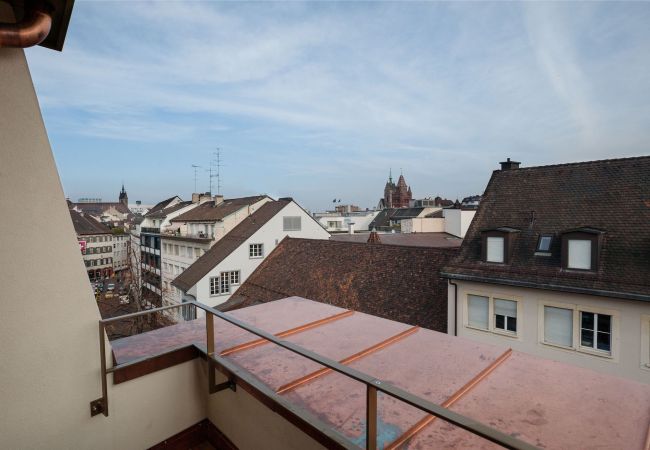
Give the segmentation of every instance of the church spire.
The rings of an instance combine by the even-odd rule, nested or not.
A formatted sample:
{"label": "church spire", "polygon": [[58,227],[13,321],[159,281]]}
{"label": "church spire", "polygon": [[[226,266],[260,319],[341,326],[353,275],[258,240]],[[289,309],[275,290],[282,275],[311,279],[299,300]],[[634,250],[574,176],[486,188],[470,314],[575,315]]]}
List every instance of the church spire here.
{"label": "church spire", "polygon": [[392,168],[390,168],[389,171],[389,183],[392,183]]}

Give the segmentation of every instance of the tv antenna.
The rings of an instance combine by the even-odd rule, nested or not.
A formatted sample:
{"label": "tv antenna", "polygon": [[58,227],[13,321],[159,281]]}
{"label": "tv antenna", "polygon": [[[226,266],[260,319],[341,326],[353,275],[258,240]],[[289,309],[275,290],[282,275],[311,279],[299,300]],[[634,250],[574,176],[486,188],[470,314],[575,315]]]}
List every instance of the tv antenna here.
{"label": "tv antenna", "polygon": [[210,165],[208,170],[209,174],[209,191],[212,196],[213,177],[217,179],[216,184],[217,195],[220,195],[221,191],[221,184],[220,173],[221,163],[220,148],[217,147],[217,150],[212,154],[212,158],[210,161]]}
{"label": "tv antenna", "polygon": [[197,191],[197,182],[198,170],[201,166],[193,164],[192,165],[191,167],[194,169],[194,191],[192,192],[196,193]]}

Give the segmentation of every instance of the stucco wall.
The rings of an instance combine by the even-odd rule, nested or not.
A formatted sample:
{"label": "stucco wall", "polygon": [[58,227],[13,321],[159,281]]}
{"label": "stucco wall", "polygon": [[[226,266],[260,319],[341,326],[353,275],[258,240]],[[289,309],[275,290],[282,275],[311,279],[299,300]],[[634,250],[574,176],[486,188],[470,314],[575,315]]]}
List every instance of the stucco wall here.
{"label": "stucco wall", "polygon": [[467,231],[476,212],[477,211],[471,210],[449,209],[444,209],[443,212],[445,223],[445,227],[444,231],[455,236],[463,238]]}
{"label": "stucco wall", "polygon": [[[458,335],[484,342],[509,346],[516,350],[551,359],[643,382],[650,383],[650,369],[644,365],[648,362],[646,341],[650,339],[647,322],[650,311],[650,303],[551,291],[538,289],[520,288],[471,282],[453,281],[458,284]],[[542,343],[543,317],[543,304],[556,304],[560,306],[578,305],[597,310],[613,312],[612,357],[599,356],[561,348]],[[467,327],[466,300],[468,294],[491,296],[507,299],[521,300],[518,311],[518,337],[512,337],[474,329]],[[449,333],[453,335],[454,287],[448,286]]]}
{"label": "stucco wall", "polygon": [[[257,450],[261,449],[270,450],[302,450],[321,449],[325,448],[288,421],[261,403],[242,388],[238,388],[236,392],[225,390],[210,396],[208,403],[208,418],[241,450]],[[226,381],[225,377],[217,372],[217,383]]]}
{"label": "stucco wall", "polygon": [[[256,232],[244,243],[213,269],[197,283],[196,288],[197,300],[210,306],[215,306],[228,300],[239,286],[231,286],[231,293],[227,295],[210,296],[209,281],[211,277],[219,276],[220,272],[240,270],[241,284],[250,276],[263,260],[267,256],[271,253],[279,242],[286,236],[316,239],[329,239],[330,234],[326,231],[301,208],[295,202],[291,202]],[[301,216],[301,231],[283,231],[283,220],[284,216]],[[264,243],[264,258],[249,258],[249,246],[253,243]]]}
{"label": "stucco wall", "polygon": [[445,219],[441,218],[419,218],[407,219],[401,221],[401,233],[406,233],[438,232],[445,232]]}
{"label": "stucco wall", "polygon": [[[112,403],[110,416],[90,417],[89,402],[101,397],[98,328],[99,312],[92,293],[38,105],[23,51],[16,49],[0,49],[0,193],[0,209],[8,213],[0,215],[0,285],[2,289],[0,300],[0,406],[0,449],[107,449],[142,448],[168,437],[205,417],[206,405],[194,391],[195,368],[189,367],[191,363],[117,386],[108,392]],[[10,10],[0,1],[0,20],[6,19]],[[43,228],[43,217],[47,217],[47,227]]]}

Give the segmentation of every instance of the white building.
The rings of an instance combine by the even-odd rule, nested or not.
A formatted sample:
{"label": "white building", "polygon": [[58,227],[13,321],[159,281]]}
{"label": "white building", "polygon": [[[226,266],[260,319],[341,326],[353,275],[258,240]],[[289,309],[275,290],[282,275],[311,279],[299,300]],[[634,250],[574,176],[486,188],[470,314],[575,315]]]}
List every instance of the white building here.
{"label": "white building", "polygon": [[120,272],[128,269],[129,265],[129,250],[131,243],[131,235],[127,232],[117,234],[113,234],[113,272],[119,275]]}
{"label": "white building", "polygon": [[178,303],[182,300],[182,294],[180,290],[171,285],[172,281],[212,247],[217,242],[225,236],[243,220],[248,217],[272,199],[265,195],[229,199],[225,199],[220,194],[213,197],[193,194],[193,201],[197,206],[171,219],[168,226],[162,228],[161,236],[161,273],[163,305]]}
{"label": "white building", "polygon": [[306,212],[293,199],[285,198],[277,201],[268,202],[247,218],[220,240],[204,255],[193,263],[190,267],[175,278],[171,283],[173,287],[196,299],[212,306],[226,302],[237,289],[255,270],[270,252],[287,236],[293,237],[317,239],[329,239],[330,235]]}
{"label": "white building", "polygon": [[89,278],[91,281],[104,279],[112,276],[113,272],[113,235],[110,229],[96,220],[92,217],[84,214],[70,208],[69,212],[76,233],[80,249]]}
{"label": "white building", "polygon": [[325,229],[330,233],[357,231],[370,231],[370,224],[381,211],[375,210],[366,210],[368,211],[338,212],[332,212],[314,213],[313,216],[321,225]]}
{"label": "white building", "polygon": [[468,229],[477,210],[453,209],[440,209],[437,211],[420,217],[405,219],[401,221],[401,233],[443,232],[458,237],[463,238]]}

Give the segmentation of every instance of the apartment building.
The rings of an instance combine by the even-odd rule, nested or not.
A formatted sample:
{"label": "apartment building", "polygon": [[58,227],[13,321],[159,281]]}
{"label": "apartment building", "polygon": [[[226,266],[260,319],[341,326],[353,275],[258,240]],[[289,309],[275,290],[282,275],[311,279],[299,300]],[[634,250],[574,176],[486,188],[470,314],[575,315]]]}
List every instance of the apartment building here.
{"label": "apartment building", "polygon": [[[215,307],[226,302],[285,237],[297,238],[328,239],[330,235],[305,211],[292,198],[283,198],[276,201],[266,202],[214,244],[205,254],[190,263],[186,270],[178,273],[171,283],[171,287],[183,294]],[[178,296],[175,301],[180,302],[183,296]]]}
{"label": "apartment building", "polygon": [[162,262],[161,268],[162,272],[161,283],[163,295],[163,304],[167,305],[181,302],[182,296],[181,290],[172,285],[172,281],[183,272],[246,218],[253,214],[265,203],[272,201],[270,197],[264,195],[229,199],[225,199],[220,194],[213,197],[207,195],[193,194],[192,202],[197,206],[169,220],[169,225],[163,228],[161,236]]}
{"label": "apartment building", "polygon": [[144,294],[149,302],[154,305],[161,305],[163,296],[161,242],[161,229],[169,225],[171,219],[197,206],[199,202],[183,201],[179,196],[173,196],[158,203],[145,214],[139,226],[139,246],[133,249],[135,254],[140,256],[137,264],[140,269],[141,280]]}
{"label": "apartment building", "polygon": [[507,160],[491,177],[475,217],[464,240],[459,257],[443,269],[443,275],[449,279],[449,332],[483,342],[509,346],[520,351],[648,383],[650,379],[650,202],[650,156],[536,167],[520,168],[518,162]]}
{"label": "apartment building", "polygon": [[118,276],[123,276],[125,271],[129,269],[130,250],[131,240],[131,236],[129,232],[122,229],[117,230],[113,230],[113,272]]}
{"label": "apartment building", "polygon": [[105,279],[112,276],[114,268],[113,259],[113,235],[110,229],[90,216],[86,215],[75,210],[69,210],[70,215],[74,227],[81,252],[87,270],[88,278],[92,281]]}

